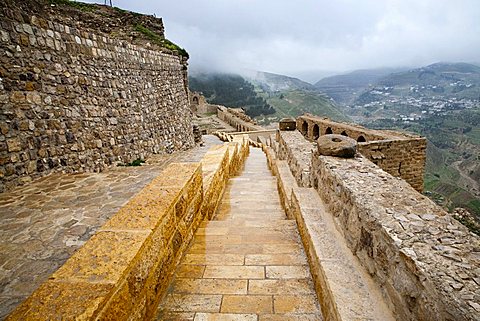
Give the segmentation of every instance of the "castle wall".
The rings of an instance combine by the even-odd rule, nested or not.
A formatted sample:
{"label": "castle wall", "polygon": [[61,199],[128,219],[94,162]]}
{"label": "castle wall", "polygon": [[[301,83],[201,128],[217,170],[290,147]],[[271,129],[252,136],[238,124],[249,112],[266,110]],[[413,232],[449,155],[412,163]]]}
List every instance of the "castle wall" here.
{"label": "castle wall", "polygon": [[381,288],[398,320],[477,320],[480,314],[478,302],[479,238],[430,200],[416,191],[408,184],[391,176],[365,158],[344,159],[312,154],[312,172],[317,190],[328,210],[334,217],[338,230],[342,233],[349,247]]}
{"label": "castle wall", "polygon": [[426,156],[426,139],[422,137],[394,132],[389,131],[371,130],[358,126],[334,122],[327,119],[308,115],[297,118],[297,129],[307,138],[311,140],[317,139],[319,135],[332,134],[339,134],[347,136],[354,139],[358,142],[358,151],[364,156],[390,174],[405,180],[419,192],[423,192],[423,187]]}
{"label": "castle wall", "polygon": [[[305,154],[310,155],[309,172],[312,187],[318,192],[327,213],[333,220],[335,225],[348,247],[382,291],[382,295],[398,320],[478,320],[480,313],[478,287],[480,239],[432,201],[418,192],[408,183],[391,175],[364,157],[359,155],[350,159],[318,155],[317,151],[307,147],[300,149],[302,135],[295,131],[280,131],[277,136],[278,146],[272,143],[279,159],[285,158],[294,177],[298,179],[299,168],[307,168],[306,160],[302,161],[303,167],[297,167],[298,159],[303,159]],[[320,262],[322,266],[328,267],[334,257]],[[349,280],[335,280],[341,286],[349,282]],[[320,208],[320,201],[318,205],[312,204],[312,208]],[[319,245],[323,242],[318,239],[314,239]]]}
{"label": "castle wall", "polygon": [[217,115],[220,119],[224,121],[230,125],[236,128],[238,132],[253,131],[258,131],[264,129],[258,125],[247,115],[243,113],[237,111],[233,109],[222,106],[217,106]]}
{"label": "castle wall", "polygon": [[112,164],[127,163],[139,158],[144,159],[153,153],[167,153],[192,147],[194,143],[186,84],[186,62],[182,57],[156,50],[152,47],[136,45],[79,27],[73,21],[69,25],[5,9],[0,15],[0,48],[3,53],[0,57],[0,192],[52,172],[69,172],[100,171]]}

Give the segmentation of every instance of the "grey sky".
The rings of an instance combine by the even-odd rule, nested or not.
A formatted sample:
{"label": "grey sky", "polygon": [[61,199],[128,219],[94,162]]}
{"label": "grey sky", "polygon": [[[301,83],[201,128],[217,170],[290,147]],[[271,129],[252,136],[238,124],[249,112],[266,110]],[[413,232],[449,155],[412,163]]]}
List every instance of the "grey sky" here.
{"label": "grey sky", "polygon": [[193,0],[189,1],[113,0],[114,5],[125,9],[163,17],[168,38],[186,49],[190,54],[190,66],[210,69],[234,71],[240,69],[260,70],[283,74],[296,75],[309,71],[343,71],[357,69],[390,66],[418,66],[440,61],[480,62],[480,0],[283,0]]}

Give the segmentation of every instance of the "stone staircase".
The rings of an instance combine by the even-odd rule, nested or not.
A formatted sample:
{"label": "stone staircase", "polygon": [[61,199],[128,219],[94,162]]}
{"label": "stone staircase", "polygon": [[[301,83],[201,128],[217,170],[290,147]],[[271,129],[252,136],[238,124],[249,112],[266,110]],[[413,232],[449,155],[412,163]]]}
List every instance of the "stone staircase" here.
{"label": "stone staircase", "polygon": [[163,302],[159,305],[157,319],[164,320],[321,320],[322,318],[310,271],[295,221],[287,219],[279,198],[276,179],[268,169],[265,155],[260,149],[252,148],[241,175],[230,179],[219,207],[213,220],[203,222],[197,231],[190,247],[187,251],[176,271],[174,280]]}

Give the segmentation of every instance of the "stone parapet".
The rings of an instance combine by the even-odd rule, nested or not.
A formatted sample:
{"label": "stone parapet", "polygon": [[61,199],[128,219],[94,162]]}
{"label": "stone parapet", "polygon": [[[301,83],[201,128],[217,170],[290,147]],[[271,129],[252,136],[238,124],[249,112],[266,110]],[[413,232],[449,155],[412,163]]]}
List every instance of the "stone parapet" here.
{"label": "stone parapet", "polygon": [[424,176],[426,157],[426,138],[415,135],[385,130],[371,130],[358,125],[341,123],[335,122],[328,119],[309,115],[305,115],[297,118],[297,128],[307,139],[316,140],[320,136],[330,134],[335,134],[347,136],[354,139],[358,142],[357,149],[359,152],[381,168],[392,175],[404,179],[418,191],[422,193],[423,189]]}
{"label": "stone parapet", "polygon": [[179,260],[188,246],[196,230],[203,219],[212,217],[223,194],[226,182],[231,174],[239,172],[249,151],[248,136],[238,136],[234,142],[210,148],[200,163],[173,163],[118,211],[101,229],[23,303],[7,317],[7,320],[49,320],[58,318],[68,320],[148,320],[153,318],[159,302],[165,294]]}
{"label": "stone parapet", "polygon": [[[3,53],[0,60],[0,192],[52,172],[71,172],[100,171],[108,166],[146,158],[153,153],[168,153],[193,147],[194,143],[185,74],[186,68],[185,58],[165,52],[148,44],[133,44],[128,41],[100,31],[83,28],[81,23],[68,23],[69,18],[55,19],[54,13],[39,17],[1,8],[0,47]],[[162,32],[161,20],[157,29]]]}
{"label": "stone parapet", "polygon": [[217,114],[218,118],[219,118],[227,123],[237,129],[238,132],[255,131],[259,131],[263,129],[262,127],[258,125],[247,115],[242,112],[235,110],[235,109],[222,106],[218,106],[217,110]]}
{"label": "stone parapet", "polygon": [[277,155],[280,160],[285,160],[287,161],[291,171],[296,180],[298,185],[302,187],[311,187],[311,181],[310,177],[311,167],[311,156],[312,152],[315,147],[315,144],[306,140],[299,131],[278,131],[277,136],[278,146]]}
{"label": "stone parapet", "polygon": [[326,205],[326,209],[333,215],[338,230],[342,233],[347,245],[381,288],[385,298],[398,320],[480,320],[480,297],[478,292],[480,268],[480,239],[430,200],[416,191],[404,181],[390,175],[365,158],[343,159],[313,154],[312,159],[312,176],[319,194]]}
{"label": "stone parapet", "polygon": [[160,299],[165,292],[179,259],[187,246],[194,232],[192,226],[198,225],[200,209],[203,200],[202,173],[200,163],[175,163],[170,165],[156,178],[123,207],[82,247],[60,268],[7,318],[7,320],[46,320],[60,318],[67,320],[93,320],[97,319],[116,320],[144,320],[152,317]]}

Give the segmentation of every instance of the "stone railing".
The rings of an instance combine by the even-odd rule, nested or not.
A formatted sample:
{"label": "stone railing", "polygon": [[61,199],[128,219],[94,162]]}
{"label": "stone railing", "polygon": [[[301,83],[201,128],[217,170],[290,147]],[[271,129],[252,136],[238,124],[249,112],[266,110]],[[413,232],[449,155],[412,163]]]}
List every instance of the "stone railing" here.
{"label": "stone railing", "polygon": [[243,113],[239,112],[234,109],[222,106],[218,106],[217,111],[217,116],[222,120],[226,122],[233,127],[237,129],[238,132],[255,131],[259,131],[263,129],[262,127],[258,125],[247,115]]}
{"label": "stone railing", "polygon": [[318,192],[327,205],[329,212],[333,214],[338,228],[342,233],[349,247],[376,281],[382,288],[384,297],[388,298],[391,308],[400,320],[478,320],[480,316],[480,309],[478,293],[478,275],[480,263],[480,239],[434,203],[416,191],[404,181],[390,175],[363,157],[344,159],[313,154],[312,159],[312,174],[318,183]]}
{"label": "stone railing", "polygon": [[[333,319],[343,319],[342,315],[356,310],[363,300],[354,301],[350,309],[344,294],[346,290],[360,293],[354,271],[343,279],[338,277],[342,270],[339,264],[345,255],[337,251],[337,245],[343,242],[380,290],[387,305],[398,320],[474,320],[480,319],[479,293],[480,239],[433,202],[415,190],[404,180],[394,177],[361,155],[349,159],[319,155],[315,148],[309,151],[311,157],[310,168],[311,185],[316,189],[321,199],[312,203],[313,196],[304,197],[303,203],[297,195],[311,193],[306,189],[299,188],[296,180],[292,182],[294,175],[285,174],[288,167],[293,174],[296,168],[290,158],[302,159],[302,151],[298,150],[299,132],[281,132],[277,135],[278,143],[269,142],[277,154],[282,153],[286,155],[287,161],[277,160],[275,170],[280,176],[282,202],[292,218],[296,216],[306,247],[310,246],[310,265],[318,263],[316,268],[312,268],[312,273],[319,273],[318,282],[323,284],[319,291],[319,297],[326,313]],[[339,234],[335,242],[329,241],[326,228],[331,219]],[[310,217],[313,210],[317,211],[317,216]],[[366,309],[357,313],[359,319]],[[334,253],[335,257],[330,257],[325,253]],[[353,266],[347,261],[344,266]],[[334,258],[337,264],[331,263]]]}
{"label": "stone railing", "polygon": [[308,115],[297,117],[297,129],[307,138],[311,140],[316,140],[320,135],[331,134],[340,134],[355,139],[358,143],[358,151],[368,159],[393,176],[399,177],[405,180],[419,192],[423,192],[423,187],[426,156],[426,139],[418,136],[391,131],[379,130],[372,130],[356,125],[333,122],[329,119]]}
{"label": "stone railing", "polygon": [[222,196],[225,185],[230,175],[237,172],[248,154],[248,137],[238,137],[235,141],[219,147],[211,147],[200,163],[173,163],[115,214],[101,229],[23,303],[7,317],[7,320],[146,320],[154,318],[158,304],[165,294],[179,260],[187,247],[201,221],[205,218],[211,218]]}

